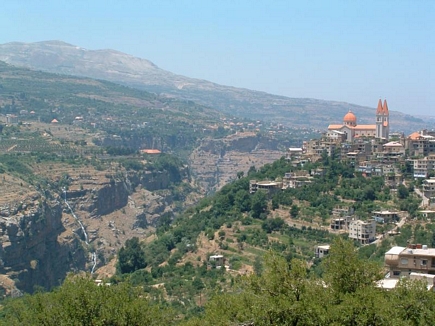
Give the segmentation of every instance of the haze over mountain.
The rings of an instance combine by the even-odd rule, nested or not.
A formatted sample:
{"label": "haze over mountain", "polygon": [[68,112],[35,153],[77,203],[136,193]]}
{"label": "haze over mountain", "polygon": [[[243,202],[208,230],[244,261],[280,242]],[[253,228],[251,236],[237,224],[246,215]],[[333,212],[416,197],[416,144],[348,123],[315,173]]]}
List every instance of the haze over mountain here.
{"label": "haze over mountain", "polygon": [[[343,116],[348,110],[352,110],[357,115],[359,123],[374,123],[375,107],[378,99],[374,98],[372,108],[336,101],[327,101],[315,99],[290,98],[251,90],[220,85],[209,81],[196,79],[174,74],[160,68],[148,60],[135,57],[124,53],[109,49],[101,50],[89,50],[60,41],[46,41],[33,43],[7,43],[0,46],[0,60],[13,65],[62,74],[82,76],[106,80],[136,88],[154,92],[166,96],[189,100],[218,109],[225,113],[243,117],[273,121],[289,126],[325,130],[328,124],[340,122]],[[391,129],[409,132],[424,128],[431,128],[433,124],[418,118],[395,111],[391,107]]]}

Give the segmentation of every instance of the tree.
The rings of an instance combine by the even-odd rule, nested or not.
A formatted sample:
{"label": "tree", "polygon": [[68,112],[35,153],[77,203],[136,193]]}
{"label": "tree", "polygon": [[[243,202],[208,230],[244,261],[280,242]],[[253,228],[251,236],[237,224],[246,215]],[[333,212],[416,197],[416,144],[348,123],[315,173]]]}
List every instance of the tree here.
{"label": "tree", "polygon": [[327,307],[329,303],[325,296],[326,294],[320,282],[310,282],[307,273],[307,263],[301,260],[293,259],[290,264],[282,256],[270,251],[265,257],[265,266],[261,275],[255,274],[242,278],[238,285],[241,289],[238,293],[217,295],[207,304],[205,317],[191,320],[188,325],[301,325],[329,325],[325,321]]}
{"label": "tree", "polygon": [[263,265],[262,260],[260,256],[256,256],[253,266],[255,274],[259,276],[260,275],[262,274],[263,270]]}
{"label": "tree", "polygon": [[299,207],[295,204],[294,203],[291,207],[290,214],[293,218],[296,218],[298,216],[299,212]]}
{"label": "tree", "polygon": [[145,254],[137,237],[133,237],[132,239],[128,239],[123,247],[119,250],[118,257],[118,263],[117,270],[122,274],[127,273],[131,273],[139,269],[145,268],[147,265],[145,258]]}
{"label": "tree", "polygon": [[92,279],[73,276],[66,279],[63,285],[51,292],[29,295],[9,301],[5,304],[3,311],[5,317],[0,321],[0,325],[44,325],[48,326],[69,325],[160,325],[171,324],[175,321],[173,312],[165,307],[153,304],[147,299],[147,295],[141,287],[133,287],[126,282],[109,286],[97,286]]}
{"label": "tree", "polygon": [[401,199],[406,199],[409,195],[409,191],[407,187],[402,184],[401,183],[398,187],[397,192],[398,198]]}
{"label": "tree", "polygon": [[252,217],[256,218],[260,218],[261,213],[265,212],[267,208],[267,198],[266,193],[260,190],[256,192],[255,193],[252,197],[251,203],[251,207]]}
{"label": "tree", "polygon": [[352,241],[343,239],[339,237],[331,244],[330,252],[326,259],[324,260],[325,280],[335,295],[336,299],[340,299],[341,295],[349,293],[353,293],[360,289],[368,288],[368,290],[373,290],[375,281],[382,278],[381,268],[376,263],[362,260],[359,256]]}
{"label": "tree", "polygon": [[251,206],[251,196],[250,196],[248,191],[244,189],[239,189],[236,193],[234,197],[234,204],[237,208],[239,210],[242,212],[249,211],[249,210]]}

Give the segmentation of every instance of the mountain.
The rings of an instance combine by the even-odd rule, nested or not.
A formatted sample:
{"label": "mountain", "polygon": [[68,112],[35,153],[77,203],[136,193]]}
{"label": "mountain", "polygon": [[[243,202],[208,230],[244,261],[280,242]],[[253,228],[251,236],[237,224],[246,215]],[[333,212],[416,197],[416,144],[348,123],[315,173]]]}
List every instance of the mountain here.
{"label": "mountain", "polygon": [[[163,96],[195,101],[200,104],[215,108],[227,114],[268,121],[274,121],[293,127],[310,128],[324,130],[328,124],[340,122],[348,110],[355,112],[360,123],[374,123],[375,107],[378,99],[373,99],[373,107],[369,108],[343,102],[301,98],[290,98],[251,90],[220,85],[209,81],[191,78],[174,74],[159,68],[150,61],[112,50],[89,50],[60,41],[46,41],[33,43],[20,43],[16,42],[0,45],[0,60],[13,65],[62,74],[82,76],[106,80],[132,87],[153,92]],[[419,129],[432,127],[433,123],[429,126],[427,122],[422,119],[391,110],[391,125],[393,130],[414,131]]]}

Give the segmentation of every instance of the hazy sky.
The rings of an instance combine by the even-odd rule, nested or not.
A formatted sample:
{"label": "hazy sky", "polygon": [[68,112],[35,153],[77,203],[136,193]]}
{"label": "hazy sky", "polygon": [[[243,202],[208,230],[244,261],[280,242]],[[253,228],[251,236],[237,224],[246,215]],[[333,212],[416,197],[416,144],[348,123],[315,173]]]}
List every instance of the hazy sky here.
{"label": "hazy sky", "polygon": [[48,40],[60,40],[90,49],[111,48],[150,60],[163,69],[186,76],[204,79],[222,84],[264,91],[291,97],[304,97],[342,101],[373,107],[377,105],[378,97],[387,98],[390,109],[410,113],[435,115],[435,0],[394,1],[275,1],[237,0],[191,1],[67,0],[3,0],[0,12],[0,43],[16,41],[29,42]]}

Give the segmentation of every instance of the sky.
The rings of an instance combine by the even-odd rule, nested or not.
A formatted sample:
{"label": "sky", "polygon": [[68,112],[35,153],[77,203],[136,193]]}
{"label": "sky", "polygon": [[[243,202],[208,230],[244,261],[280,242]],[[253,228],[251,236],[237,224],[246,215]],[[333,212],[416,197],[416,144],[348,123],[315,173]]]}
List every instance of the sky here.
{"label": "sky", "polygon": [[113,49],[149,60],[161,68],[177,74],[203,79],[226,85],[247,88],[290,97],[342,101],[375,108],[379,98],[387,98],[389,109],[416,115],[435,115],[435,0],[340,1],[218,0],[177,1],[99,0],[3,0],[0,13],[0,43],[59,40],[89,49]]}

